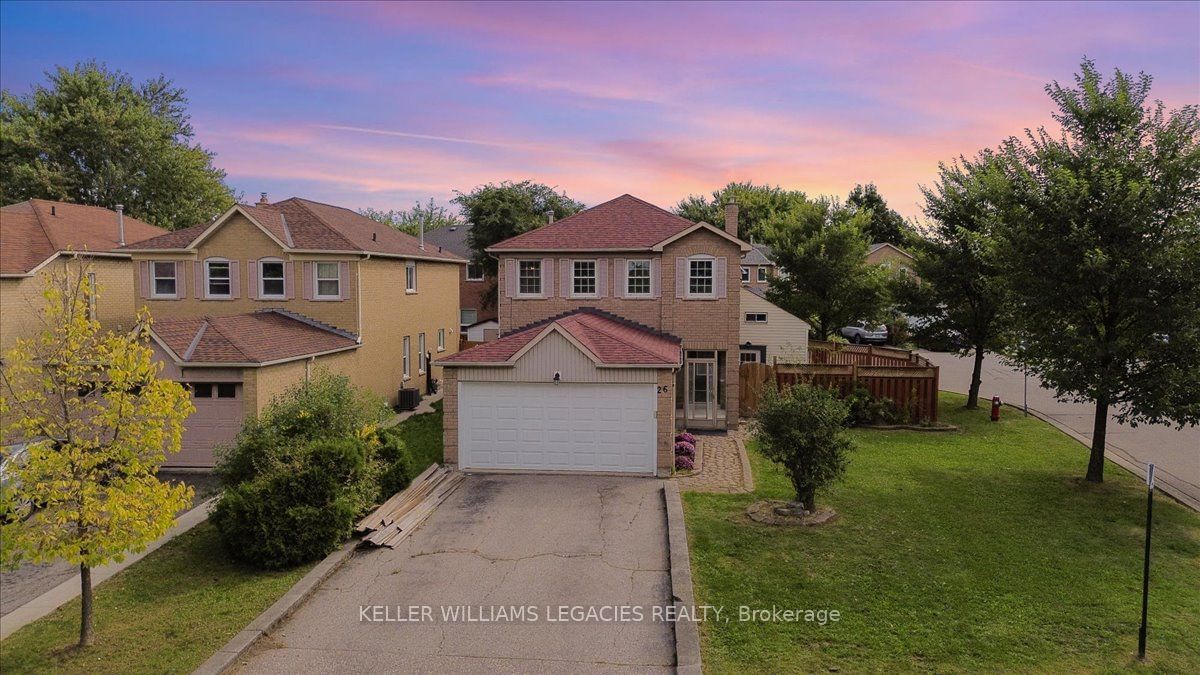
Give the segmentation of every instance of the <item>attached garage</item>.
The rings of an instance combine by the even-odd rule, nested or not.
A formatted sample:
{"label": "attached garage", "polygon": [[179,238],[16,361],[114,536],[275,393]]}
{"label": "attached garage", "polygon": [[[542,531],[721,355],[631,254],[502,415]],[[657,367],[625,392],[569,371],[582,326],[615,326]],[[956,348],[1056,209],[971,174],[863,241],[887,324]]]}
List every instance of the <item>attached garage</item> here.
{"label": "attached garage", "polygon": [[210,466],[214,463],[213,448],[232,443],[241,427],[244,414],[243,386],[241,382],[185,382],[185,386],[190,392],[195,411],[186,420],[180,453],[170,458],[172,466]]}
{"label": "attached garage", "polygon": [[535,325],[436,362],[445,367],[445,460],[467,471],[585,472],[660,475],[671,471],[673,460],[674,410],[673,376],[680,364],[679,339],[594,310],[580,310],[563,317]]}

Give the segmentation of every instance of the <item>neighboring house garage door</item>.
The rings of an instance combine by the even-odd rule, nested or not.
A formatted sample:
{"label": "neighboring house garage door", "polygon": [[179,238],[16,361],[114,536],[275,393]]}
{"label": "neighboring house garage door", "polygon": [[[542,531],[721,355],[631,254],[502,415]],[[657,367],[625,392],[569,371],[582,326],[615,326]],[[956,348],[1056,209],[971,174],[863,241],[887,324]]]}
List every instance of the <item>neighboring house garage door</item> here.
{"label": "neighboring house garage door", "polygon": [[656,466],[656,386],[651,384],[585,384],[577,383],[545,384],[489,382],[462,382],[459,391],[459,423],[460,469],[493,469],[609,472],[654,474]]}
{"label": "neighboring house garage door", "polygon": [[244,405],[241,383],[204,383],[194,382],[187,385],[192,391],[192,402],[197,410],[184,420],[185,431],[183,436],[181,453],[169,458],[167,464],[171,466],[210,467],[214,465],[213,449],[217,446],[231,443],[240,429],[243,417]]}

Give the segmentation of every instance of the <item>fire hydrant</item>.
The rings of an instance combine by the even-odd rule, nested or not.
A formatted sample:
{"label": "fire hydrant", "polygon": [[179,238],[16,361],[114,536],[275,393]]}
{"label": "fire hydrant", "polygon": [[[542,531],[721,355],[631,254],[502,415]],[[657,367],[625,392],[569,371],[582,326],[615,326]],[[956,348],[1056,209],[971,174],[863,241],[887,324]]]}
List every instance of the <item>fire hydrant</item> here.
{"label": "fire hydrant", "polygon": [[992,401],[991,414],[990,419],[994,422],[999,421],[1000,417],[1000,413],[1001,399],[997,396],[993,396]]}

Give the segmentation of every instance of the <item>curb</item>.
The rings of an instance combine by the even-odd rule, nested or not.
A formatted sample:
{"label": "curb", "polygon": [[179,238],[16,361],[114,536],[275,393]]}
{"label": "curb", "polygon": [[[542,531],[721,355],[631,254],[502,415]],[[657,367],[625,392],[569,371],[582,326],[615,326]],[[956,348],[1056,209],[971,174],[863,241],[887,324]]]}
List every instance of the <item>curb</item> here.
{"label": "curb", "polygon": [[317,589],[320,585],[354,555],[360,542],[356,539],[351,539],[340,548],[327,556],[303,577],[277,601],[252,621],[194,671],[192,675],[218,675],[227,671],[267,633],[285,619]]}
{"label": "curb", "polygon": [[[0,619],[0,639],[5,639],[23,627],[47,615],[78,596],[81,591],[80,577],[77,571],[72,577],[11,611]],[[92,570],[92,585],[95,590],[105,581],[148,555],[177,536],[186,532],[207,519],[210,508],[218,497],[211,497],[177,517],[165,534],[138,553],[128,555],[121,561],[101,566]]]}
{"label": "curb", "polygon": [[[663,493],[666,507],[672,598],[676,612],[686,611],[693,615],[695,605],[690,568],[690,557],[678,482],[664,481]],[[676,673],[698,674],[702,673],[702,666],[698,626],[694,620],[678,620],[673,623],[676,657]]]}

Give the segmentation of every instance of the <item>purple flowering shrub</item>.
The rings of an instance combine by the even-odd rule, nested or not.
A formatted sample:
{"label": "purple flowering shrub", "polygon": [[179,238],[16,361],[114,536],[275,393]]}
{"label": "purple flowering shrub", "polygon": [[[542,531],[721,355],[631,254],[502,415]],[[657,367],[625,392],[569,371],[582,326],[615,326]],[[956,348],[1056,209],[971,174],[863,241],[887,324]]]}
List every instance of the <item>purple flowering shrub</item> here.
{"label": "purple flowering shrub", "polygon": [[694,444],[682,441],[675,443],[674,450],[676,456],[685,456],[690,458],[694,458],[696,454],[696,449]]}
{"label": "purple flowering shrub", "polygon": [[695,438],[692,434],[685,432],[677,435],[674,439],[678,442],[685,442],[690,444],[694,446],[696,442]]}
{"label": "purple flowering shrub", "polygon": [[676,470],[690,470],[694,468],[694,462],[691,456],[678,455],[675,460],[675,466]]}

